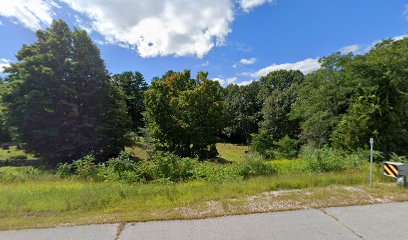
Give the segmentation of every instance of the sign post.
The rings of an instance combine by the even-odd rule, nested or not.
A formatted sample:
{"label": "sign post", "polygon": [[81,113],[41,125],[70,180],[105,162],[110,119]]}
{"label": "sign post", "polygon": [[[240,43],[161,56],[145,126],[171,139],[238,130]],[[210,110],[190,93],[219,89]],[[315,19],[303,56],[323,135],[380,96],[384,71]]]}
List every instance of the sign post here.
{"label": "sign post", "polygon": [[370,138],[370,174],[369,179],[370,177],[369,181],[370,179],[370,188],[372,188],[372,173],[373,157],[373,150],[374,138]]}

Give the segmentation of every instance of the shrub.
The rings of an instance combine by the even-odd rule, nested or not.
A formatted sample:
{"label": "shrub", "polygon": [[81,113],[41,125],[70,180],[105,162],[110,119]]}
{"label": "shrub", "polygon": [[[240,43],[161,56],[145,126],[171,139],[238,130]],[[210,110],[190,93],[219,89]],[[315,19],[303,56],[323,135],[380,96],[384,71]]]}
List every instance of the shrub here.
{"label": "shrub", "polygon": [[284,137],[278,141],[274,142],[275,153],[274,155],[278,158],[284,158],[289,159],[297,157],[298,153],[299,144],[299,140],[293,139],[286,135],[285,137]]}
{"label": "shrub", "polygon": [[346,152],[348,151],[332,148],[315,148],[310,146],[306,146],[302,148],[301,154],[301,158],[305,159],[308,163],[308,167],[315,172],[321,172],[340,171],[353,168],[360,167],[362,166],[364,162],[368,160],[368,155],[366,151],[360,150],[353,152]]}
{"label": "shrub", "polygon": [[177,181],[190,179],[193,175],[193,170],[197,162],[189,158],[181,158],[173,154],[169,153],[157,153],[151,157],[151,161],[155,162],[155,170],[158,178],[162,178],[167,179],[171,181]]}
{"label": "shrub", "polygon": [[408,158],[406,156],[402,156],[395,154],[397,153],[392,153],[390,156],[390,161],[398,162],[407,163],[408,165]]}
{"label": "shrub", "polygon": [[61,163],[57,165],[56,174],[58,176],[64,178],[71,176],[74,172],[72,165],[73,164],[65,163]]}
{"label": "shrub", "polygon": [[276,171],[276,169],[271,165],[265,163],[265,162],[258,160],[246,160],[242,165],[240,170],[240,174],[243,178],[247,178],[255,176],[269,176],[273,175]]}
{"label": "shrub", "polygon": [[252,134],[252,139],[250,144],[250,148],[251,150],[260,154],[266,158],[270,159],[274,159],[274,155],[272,150],[273,146],[273,137],[265,131],[261,131],[259,134]]}

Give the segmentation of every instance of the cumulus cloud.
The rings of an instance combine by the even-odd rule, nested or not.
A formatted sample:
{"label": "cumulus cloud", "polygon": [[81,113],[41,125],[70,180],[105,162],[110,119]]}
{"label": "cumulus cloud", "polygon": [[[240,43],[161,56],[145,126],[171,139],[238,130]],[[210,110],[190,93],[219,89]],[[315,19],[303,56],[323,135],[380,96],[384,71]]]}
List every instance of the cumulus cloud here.
{"label": "cumulus cloud", "polygon": [[205,55],[215,46],[224,44],[226,36],[231,32],[230,25],[234,19],[234,5],[232,0],[204,0],[200,1],[180,0],[154,0],[144,1],[122,0],[62,0],[76,11],[88,17],[92,28],[104,36],[108,42],[115,44],[119,43],[135,47],[142,57],[149,57],[173,55],[178,56],[194,55],[201,58]]}
{"label": "cumulus cloud", "polygon": [[247,80],[249,81],[244,81],[237,83],[237,85],[242,86],[248,85],[254,81],[256,80]]}
{"label": "cumulus cloud", "polygon": [[283,70],[299,70],[303,72],[305,74],[312,72],[320,68],[320,66],[319,61],[318,63],[319,58],[309,58],[295,63],[273,64],[271,65],[252,73],[242,73],[240,74],[244,76],[257,77],[261,77],[266,75],[270,72],[272,71]]}
{"label": "cumulus cloud", "polygon": [[252,9],[256,7],[260,6],[266,3],[273,3],[276,1],[272,0],[241,0],[239,1],[241,8],[244,10],[242,11],[248,12]]}
{"label": "cumulus cloud", "polygon": [[363,46],[358,44],[354,44],[352,45],[346,46],[340,49],[340,52],[343,54],[353,53],[355,54],[359,52],[363,47]]}
{"label": "cumulus cloud", "polygon": [[231,24],[233,20],[237,4],[244,12],[263,4],[274,2],[273,0],[202,0],[198,1],[184,0],[151,0],[147,1],[129,0],[18,0],[1,1],[0,16],[12,18],[13,22],[18,23],[33,31],[49,25],[55,16],[54,10],[61,7],[63,3],[76,12],[74,21],[75,25],[88,31],[95,31],[104,36],[105,42],[137,50],[142,57],[170,56],[185,56],[192,55],[201,58],[207,54],[213,47],[225,44],[225,38],[231,31]]}
{"label": "cumulus cloud", "polygon": [[220,84],[220,85],[224,87],[230,85],[230,84],[234,84],[237,80],[236,76],[231,78],[224,79],[220,78],[215,78],[211,79],[214,81],[218,81]]}
{"label": "cumulus cloud", "polygon": [[52,21],[54,14],[53,9],[60,6],[52,0],[29,0],[31,1],[23,0],[8,0],[1,2],[0,12],[0,16],[9,17],[16,23],[22,24],[25,27],[33,31],[40,29],[43,25],[49,25]]}
{"label": "cumulus cloud", "polygon": [[1,73],[3,72],[5,67],[9,67],[10,65],[10,60],[9,60],[5,58],[0,58],[0,73]]}
{"label": "cumulus cloud", "polygon": [[240,60],[240,62],[241,64],[246,65],[251,65],[255,63],[256,62],[256,58],[254,58],[244,59],[246,58]]}

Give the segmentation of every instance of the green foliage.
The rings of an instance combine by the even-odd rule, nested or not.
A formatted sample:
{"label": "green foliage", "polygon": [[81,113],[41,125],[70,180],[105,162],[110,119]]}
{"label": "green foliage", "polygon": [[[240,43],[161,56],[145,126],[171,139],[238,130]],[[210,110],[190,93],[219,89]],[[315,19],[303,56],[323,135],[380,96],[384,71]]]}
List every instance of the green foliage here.
{"label": "green foliage", "polygon": [[193,169],[197,163],[193,160],[189,158],[180,158],[175,155],[168,153],[162,153],[158,154],[155,154],[150,161],[154,161],[155,165],[155,170],[157,174],[157,178],[164,179],[171,181],[181,181],[190,179],[193,175]]}
{"label": "green foliage", "polygon": [[58,165],[56,175],[64,178],[71,177],[79,179],[102,181],[120,181],[132,183],[133,182],[150,182],[154,181],[167,182],[178,182],[199,179],[203,179],[211,181],[221,181],[235,179],[244,179],[255,176],[270,176],[276,172],[274,167],[265,163],[259,159],[249,159],[237,164],[218,164],[207,162],[200,162],[197,160],[189,158],[181,158],[171,153],[157,152],[148,159],[142,160],[134,157],[124,150],[119,156],[101,164],[96,164],[94,157],[90,155],[75,161],[70,164],[66,163]]}
{"label": "green foliage", "polygon": [[123,147],[127,137],[126,133],[129,129],[129,120],[123,98],[111,82],[104,63],[100,56],[99,50],[84,30],[76,29],[72,32],[64,21],[60,20],[53,22],[49,29],[36,31],[37,41],[30,45],[24,45],[17,55],[18,62],[8,68],[9,91],[4,98],[8,111],[8,116],[11,124],[17,128],[16,135],[17,140],[21,142],[29,152],[37,154],[54,164],[80,158],[93,151],[97,157],[102,159],[116,154]]}
{"label": "green foliage", "polygon": [[407,156],[402,156],[398,155],[395,153],[391,153],[390,157],[390,161],[396,162],[400,162],[408,164],[408,160]]}
{"label": "green foliage", "polygon": [[346,55],[334,54],[326,58],[320,59],[321,69],[307,75],[305,80],[300,86],[297,100],[290,115],[292,119],[301,119],[301,137],[302,141],[320,147],[331,144],[331,134],[343,116],[345,115],[350,104],[351,99],[355,94],[357,84],[350,75],[347,69],[348,64],[352,61],[353,55]]}
{"label": "green foliage", "polygon": [[282,158],[288,158],[288,159],[296,157],[298,153],[299,145],[299,140],[293,139],[288,136],[286,136],[281,139],[277,141],[274,141],[273,137],[265,131],[262,131],[258,134],[253,134],[250,147],[251,151],[258,153],[265,158],[269,159]]}
{"label": "green foliage", "polygon": [[258,97],[260,86],[258,82],[254,82],[246,86],[230,85],[223,89],[223,93],[225,104],[226,125],[222,133],[227,137],[228,141],[238,143],[248,143],[250,138],[250,134],[258,131],[258,124],[261,119],[261,112],[263,100]]}
{"label": "green foliage", "polygon": [[153,81],[151,86],[145,94],[146,114],[146,121],[152,137],[158,140],[158,145],[159,149],[170,151],[180,156],[205,158],[209,151],[209,146],[216,143],[216,137],[222,126],[222,121],[223,105],[221,99],[221,88],[218,82],[207,80],[208,73],[199,72],[196,79],[191,79],[189,71],[175,73],[173,72],[167,74],[161,79]]}
{"label": "green foliage", "polygon": [[321,60],[322,68],[308,75],[305,82],[301,86],[298,99],[290,117],[301,119],[302,140],[316,146],[322,146],[326,145],[351,150],[368,147],[368,141],[371,136],[375,138],[376,149],[388,155],[394,152],[401,155],[407,155],[408,135],[408,85],[406,80],[408,56],[408,39],[400,40],[386,40],[378,44],[366,54],[354,56],[352,54],[344,55],[337,53]]}
{"label": "green foliage", "polygon": [[7,108],[6,108],[4,103],[3,102],[3,97],[6,93],[7,89],[7,85],[0,77],[0,143],[4,142],[8,142],[11,141],[10,127],[9,124],[7,117]]}
{"label": "green foliage", "polygon": [[284,137],[278,141],[274,141],[274,146],[276,158],[282,158],[291,159],[297,157],[299,149],[299,140],[293,139],[288,136]]}
{"label": "green foliage", "polygon": [[259,176],[270,176],[276,173],[276,169],[271,165],[267,164],[263,161],[257,160],[248,160],[250,161],[245,161],[242,165],[239,175],[246,179],[250,177]]}
{"label": "green foliage", "polygon": [[113,80],[119,87],[123,92],[125,96],[125,100],[127,107],[129,115],[132,121],[132,128],[135,132],[140,128],[144,127],[144,123],[142,114],[145,110],[144,101],[144,93],[147,89],[147,84],[143,76],[140,72],[124,72],[120,74],[113,75]]}
{"label": "green foliage", "polygon": [[275,157],[273,153],[274,140],[272,136],[267,132],[266,131],[262,131],[258,134],[251,134],[252,138],[250,146],[251,151],[252,151],[256,152],[260,154],[264,157],[269,159],[273,159]]}
{"label": "green foliage", "polygon": [[303,146],[300,157],[308,162],[308,166],[312,171],[317,172],[333,172],[340,171],[348,169],[353,169],[361,167],[364,163],[368,161],[369,156],[367,151],[359,150],[355,152],[349,152],[344,150],[326,147],[322,148],[317,148],[310,146]]}

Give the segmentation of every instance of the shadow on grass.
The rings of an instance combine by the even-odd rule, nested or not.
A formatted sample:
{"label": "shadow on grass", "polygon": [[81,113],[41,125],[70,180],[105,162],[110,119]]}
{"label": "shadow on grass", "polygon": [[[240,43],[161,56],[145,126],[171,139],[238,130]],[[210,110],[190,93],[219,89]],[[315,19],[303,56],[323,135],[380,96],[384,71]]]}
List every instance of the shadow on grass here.
{"label": "shadow on grass", "polygon": [[226,160],[225,158],[219,157],[215,157],[208,160],[208,161],[221,164],[231,164],[234,162],[232,161]]}

